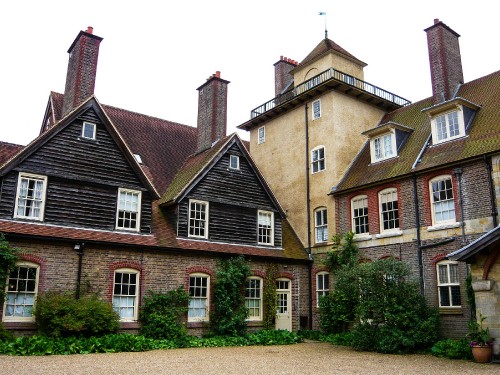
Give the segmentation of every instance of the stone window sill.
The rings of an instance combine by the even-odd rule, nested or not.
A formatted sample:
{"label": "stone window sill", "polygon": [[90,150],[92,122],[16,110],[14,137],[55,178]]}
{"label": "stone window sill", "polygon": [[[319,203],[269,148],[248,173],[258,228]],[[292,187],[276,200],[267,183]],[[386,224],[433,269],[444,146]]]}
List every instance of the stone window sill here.
{"label": "stone window sill", "polygon": [[401,230],[393,230],[395,231],[385,232],[384,232],[380,234],[376,234],[375,237],[375,238],[379,239],[393,237],[401,236],[403,233],[403,231]]}
{"label": "stone window sill", "polygon": [[438,224],[433,226],[429,226],[427,229],[428,232],[436,231],[441,230],[451,229],[456,228],[460,226],[460,223],[458,222],[454,223],[442,224]]}

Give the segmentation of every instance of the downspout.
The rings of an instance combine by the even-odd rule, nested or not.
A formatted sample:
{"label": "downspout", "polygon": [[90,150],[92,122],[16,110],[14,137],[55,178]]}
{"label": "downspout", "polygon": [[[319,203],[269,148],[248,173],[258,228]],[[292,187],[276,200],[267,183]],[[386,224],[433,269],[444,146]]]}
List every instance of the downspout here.
{"label": "downspout", "polygon": [[80,298],[81,285],[82,269],[83,262],[84,248],[85,243],[76,243],[74,246],[74,250],[76,251],[79,258],[78,260],[77,281],[75,297],[78,299]]}
{"label": "downspout", "polygon": [[486,157],[488,156],[484,155],[484,160],[486,164],[487,168],[488,176],[488,181],[490,196],[492,210],[491,212],[493,224],[494,229],[498,226],[498,221],[497,216],[498,214],[496,204],[496,199],[494,183],[492,173],[492,166],[491,157]]}
{"label": "downspout", "polygon": [[465,226],[463,208],[463,203],[462,184],[461,180],[462,174],[462,169],[460,168],[455,168],[453,171],[457,179],[459,197],[460,217],[461,223],[460,223],[462,234],[462,245],[466,245],[465,230]]}
{"label": "downspout", "polygon": [[417,183],[417,175],[413,173],[413,188],[414,200],[415,216],[415,220],[417,243],[418,266],[419,268],[419,278],[420,292],[423,297],[424,294],[424,280],[423,269],[422,250],[420,232],[419,204],[418,196]]}
{"label": "downspout", "polygon": [[309,157],[309,137],[308,114],[308,107],[306,103],[304,108],[305,112],[305,154],[306,166],[305,170],[306,174],[306,189],[307,231],[307,249],[308,257],[310,261],[308,265],[309,283],[309,314],[308,325],[309,330],[312,330],[313,309],[312,284],[312,265],[311,242],[311,233],[310,202],[310,198]]}

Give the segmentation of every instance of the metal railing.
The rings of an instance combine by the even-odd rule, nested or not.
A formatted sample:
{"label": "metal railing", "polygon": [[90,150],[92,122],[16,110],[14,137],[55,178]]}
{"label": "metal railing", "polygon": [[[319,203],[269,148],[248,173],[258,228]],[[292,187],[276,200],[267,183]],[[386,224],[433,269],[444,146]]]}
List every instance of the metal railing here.
{"label": "metal railing", "polygon": [[256,108],[251,111],[251,119],[259,116],[281,104],[285,103],[293,98],[306,92],[328,81],[333,80],[340,81],[383,99],[404,107],[412,102],[383,89],[347,74],[331,68],[294,87],[294,89],[276,97]]}

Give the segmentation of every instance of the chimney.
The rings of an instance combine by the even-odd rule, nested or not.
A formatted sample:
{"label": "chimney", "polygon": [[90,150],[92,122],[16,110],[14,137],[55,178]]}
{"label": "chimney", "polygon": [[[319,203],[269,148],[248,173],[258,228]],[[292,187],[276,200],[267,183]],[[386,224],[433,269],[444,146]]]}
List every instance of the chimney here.
{"label": "chimney", "polygon": [[434,19],[434,25],[424,30],[427,34],[428,48],[433,94],[433,100],[435,104],[451,99],[458,85],[464,82],[461,59],[459,44],[459,35],[445,24],[438,19]]}
{"label": "chimney", "polygon": [[97,64],[100,43],[103,38],[93,35],[93,28],[89,26],[86,31],[80,31],[80,32],[68,50],[69,58],[63,104],[63,117],[70,112],[86,99],[94,94]]}
{"label": "chimney", "polygon": [[280,56],[280,60],[274,64],[275,70],[275,96],[280,95],[287,86],[293,79],[293,75],[289,72],[298,65],[296,61],[286,57]]}
{"label": "chimney", "polygon": [[210,148],[212,144],[226,135],[227,121],[227,91],[229,82],[220,77],[220,71],[218,71],[207,79],[205,83],[197,89],[199,92],[197,125],[198,129],[197,153]]}

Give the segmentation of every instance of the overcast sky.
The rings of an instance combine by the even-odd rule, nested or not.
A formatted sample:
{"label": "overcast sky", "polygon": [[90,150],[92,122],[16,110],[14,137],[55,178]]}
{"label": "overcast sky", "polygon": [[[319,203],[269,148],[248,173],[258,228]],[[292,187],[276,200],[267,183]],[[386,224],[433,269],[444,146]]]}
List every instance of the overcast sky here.
{"label": "overcast sky", "polygon": [[[282,55],[300,61],[324,38],[325,18],[317,13],[325,11],[328,37],[368,65],[365,69],[365,81],[413,101],[432,95],[425,29],[438,18],[461,35],[460,44],[465,82],[470,81],[500,69],[500,53],[499,2],[491,0],[421,0],[414,2],[391,0],[324,1],[262,0],[243,1],[199,0],[184,1],[124,0],[58,0],[1,1],[0,18],[2,57],[0,61],[0,103],[3,120],[0,126],[0,141],[27,144],[38,135],[50,91],[63,93],[68,60],[68,49],[80,30],[92,26],[96,35],[104,38],[100,47],[95,94],[101,103],[193,126],[197,125],[197,88],[219,69],[222,78],[230,81],[228,92],[228,133],[235,132],[236,126],[249,119],[250,110],[274,97],[274,64]],[[244,139],[248,139],[247,134],[240,132]]]}

